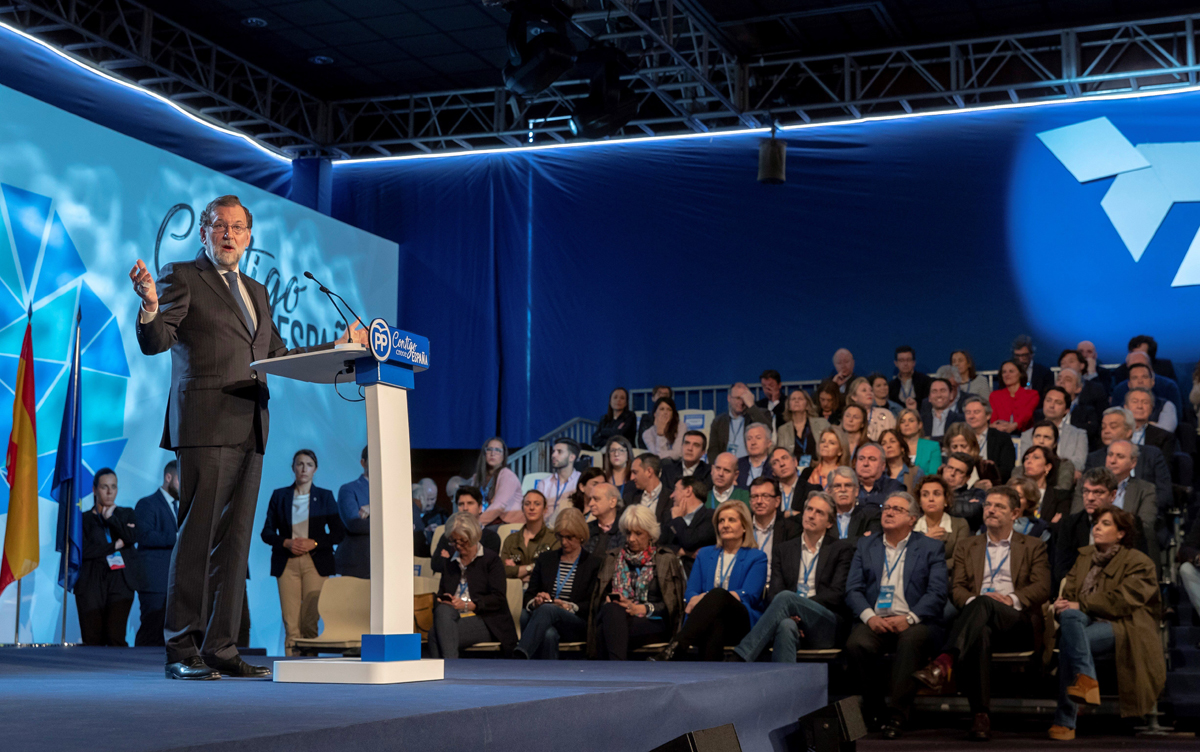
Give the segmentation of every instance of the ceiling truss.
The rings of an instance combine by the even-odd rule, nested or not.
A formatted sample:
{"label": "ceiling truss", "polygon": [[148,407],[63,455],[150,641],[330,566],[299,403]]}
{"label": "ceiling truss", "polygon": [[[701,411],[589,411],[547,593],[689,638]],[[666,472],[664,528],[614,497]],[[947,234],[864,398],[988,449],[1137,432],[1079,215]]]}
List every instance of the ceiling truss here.
{"label": "ceiling truss", "polygon": [[[641,113],[617,136],[623,138],[742,129],[769,124],[787,125],[1091,96],[1099,94],[1189,87],[1197,84],[1196,27],[1200,14],[823,56],[746,59],[696,0],[593,0],[572,18],[577,44],[602,43],[618,46],[637,62],[637,70],[626,79],[642,101]],[[26,0],[0,7],[0,19],[114,75],[159,93],[211,122],[241,132],[286,155],[370,158],[575,141],[568,124],[574,101],[587,95],[588,81],[564,78],[531,100],[515,96],[499,85],[487,88],[324,102],[130,0]]]}

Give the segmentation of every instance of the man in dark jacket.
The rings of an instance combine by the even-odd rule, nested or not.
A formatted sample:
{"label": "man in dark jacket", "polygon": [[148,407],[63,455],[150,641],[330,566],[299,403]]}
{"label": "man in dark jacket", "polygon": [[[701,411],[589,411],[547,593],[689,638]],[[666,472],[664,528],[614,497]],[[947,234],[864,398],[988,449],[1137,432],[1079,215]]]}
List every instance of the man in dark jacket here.
{"label": "man in dark jacket", "polygon": [[918,409],[928,396],[932,378],[928,375],[915,370],[916,361],[914,349],[910,346],[904,345],[896,348],[894,362],[898,375],[889,382],[889,399],[907,408]]}
{"label": "man in dark jacket", "polygon": [[[360,477],[341,486],[337,496],[338,513],[346,532],[343,541],[339,544],[335,553],[335,566],[338,575],[369,579],[371,571],[369,502],[368,447],[363,448],[360,463],[363,471]],[[417,516],[416,521],[419,526],[420,520]],[[424,541],[423,531],[420,538]]]}
{"label": "man in dark jacket", "polygon": [[716,545],[716,530],[712,520],[714,511],[704,505],[710,491],[707,483],[695,477],[679,478],[669,496],[672,503],[669,522],[663,528],[658,544],[676,550],[685,569],[685,574],[689,575],[697,551],[702,547]]}
{"label": "man in dark jacket", "polygon": [[838,540],[834,521],[836,508],[832,496],[818,491],[807,500],[802,517],[803,532],[800,537],[780,543],[773,553],[768,594],[770,605],[751,631],[733,651],[737,659],[754,662],[770,643],[773,647],[772,662],[795,662],[797,648],[822,649],[833,647],[839,628],[845,625],[844,592],[853,552],[850,542]]}
{"label": "man in dark jacket", "polygon": [[153,493],[139,500],[135,508],[137,523],[137,550],[139,555],[140,573],[137,592],[140,605],[141,622],[135,638],[135,646],[165,646],[163,627],[170,560],[177,536],[179,485],[177,462],[173,459],[163,468],[163,485]]}
{"label": "man in dark jacket", "polygon": [[[455,495],[455,503],[456,511],[470,513],[478,519],[482,513],[482,494],[477,487],[469,486],[460,486]],[[443,534],[431,556],[431,569],[435,572],[440,574],[444,571],[446,562],[453,556],[454,548],[448,535]],[[501,543],[497,532],[490,528],[483,528],[480,542],[483,547],[499,554]]]}

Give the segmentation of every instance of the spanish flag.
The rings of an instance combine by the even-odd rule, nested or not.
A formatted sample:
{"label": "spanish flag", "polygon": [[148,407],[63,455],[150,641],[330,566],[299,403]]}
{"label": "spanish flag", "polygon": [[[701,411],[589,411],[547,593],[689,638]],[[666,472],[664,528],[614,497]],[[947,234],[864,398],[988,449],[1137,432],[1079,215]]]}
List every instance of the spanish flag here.
{"label": "spanish flag", "polygon": [[38,473],[35,417],[36,408],[31,325],[32,309],[24,337],[18,369],[13,410],[13,424],[8,446],[5,469],[9,490],[9,504],[2,560],[0,560],[0,593],[12,582],[20,579],[33,571],[39,562],[38,501]]}

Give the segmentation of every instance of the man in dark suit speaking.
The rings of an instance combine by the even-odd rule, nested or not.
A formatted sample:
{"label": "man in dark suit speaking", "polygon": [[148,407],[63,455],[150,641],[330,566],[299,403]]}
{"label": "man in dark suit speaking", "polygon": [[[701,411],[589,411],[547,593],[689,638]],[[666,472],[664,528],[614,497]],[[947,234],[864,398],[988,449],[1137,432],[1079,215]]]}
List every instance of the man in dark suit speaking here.
{"label": "man in dark suit speaking", "polygon": [[[227,195],[211,201],[200,214],[200,238],[204,247],[194,261],[173,263],[164,267],[157,284],[141,259],[128,274],[141,301],[137,322],[137,340],[144,355],[172,352],[172,376],[161,446],[177,454],[180,488],[179,529],[168,577],[164,632],[168,678],[180,679],[216,679],[222,676],[269,677],[271,670],[243,662],[236,646],[248,556],[268,429],[268,390],[266,376],[250,368],[251,362],[288,354],[273,321],[265,286],[239,272],[239,263],[251,237],[252,215],[235,196]],[[366,340],[356,321],[338,342]]]}

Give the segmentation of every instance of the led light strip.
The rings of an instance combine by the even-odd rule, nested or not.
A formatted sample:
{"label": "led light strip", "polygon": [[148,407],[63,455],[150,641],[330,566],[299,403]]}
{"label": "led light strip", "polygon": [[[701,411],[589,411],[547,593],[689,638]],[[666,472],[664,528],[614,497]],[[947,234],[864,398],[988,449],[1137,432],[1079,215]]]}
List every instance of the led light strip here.
{"label": "led light strip", "polygon": [[[932,111],[873,116],[856,119],[780,126],[777,131],[785,132],[819,128],[832,128],[917,118],[980,113],[984,112],[1098,101],[1108,101],[1200,92],[1200,85],[1161,90],[1100,94],[1063,99],[1010,103],[969,108],[958,108]],[[505,147],[437,153],[404,155],[390,157],[342,159],[333,161],[334,166],[353,165],[427,159],[439,159],[490,154],[523,153],[558,149],[640,144],[650,142],[764,134],[770,133],[770,128],[726,130],[706,133],[696,133],[548,144],[523,147]]]}
{"label": "led light strip", "polygon": [[94,65],[8,24],[0,21],[0,28],[42,47],[88,72],[129,89],[155,99],[170,106],[183,115],[198,123],[226,135],[237,137],[271,157],[288,163],[292,163],[292,158],[265,145],[246,134],[214,123],[191,112],[172,100],[157,93],[133,83],[114,76]]}

